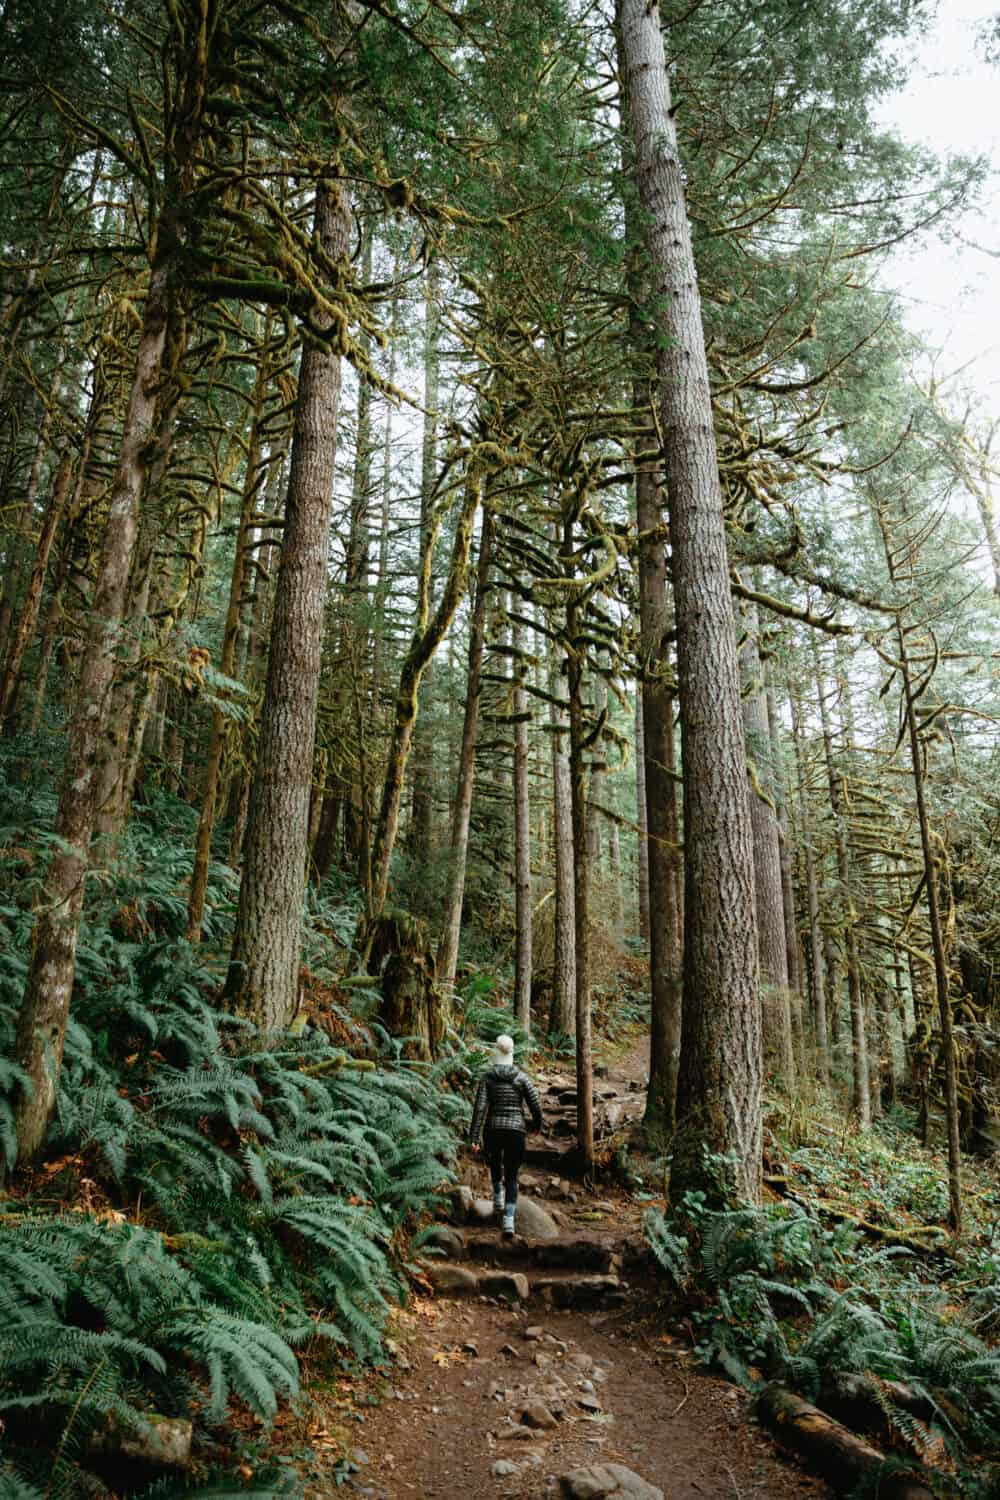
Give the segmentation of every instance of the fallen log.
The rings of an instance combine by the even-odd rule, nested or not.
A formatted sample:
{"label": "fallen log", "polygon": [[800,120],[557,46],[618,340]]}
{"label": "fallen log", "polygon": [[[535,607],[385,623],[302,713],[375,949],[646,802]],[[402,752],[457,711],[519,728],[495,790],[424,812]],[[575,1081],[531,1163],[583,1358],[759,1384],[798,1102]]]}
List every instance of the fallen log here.
{"label": "fallen log", "polygon": [[[785,1444],[807,1459],[838,1489],[848,1491],[879,1473],[885,1464],[885,1457],[879,1450],[838,1422],[776,1382],[770,1382],[755,1400],[758,1418]],[[880,1481],[877,1492],[881,1500],[934,1500],[933,1492],[917,1478],[891,1472]]]}
{"label": "fallen log", "polygon": [[124,1459],[156,1469],[186,1469],[191,1461],[192,1427],[191,1420],[167,1417],[156,1413],[144,1413],[141,1426],[127,1426],[115,1417],[109,1417],[105,1425],[90,1435],[87,1446],[91,1454]]}

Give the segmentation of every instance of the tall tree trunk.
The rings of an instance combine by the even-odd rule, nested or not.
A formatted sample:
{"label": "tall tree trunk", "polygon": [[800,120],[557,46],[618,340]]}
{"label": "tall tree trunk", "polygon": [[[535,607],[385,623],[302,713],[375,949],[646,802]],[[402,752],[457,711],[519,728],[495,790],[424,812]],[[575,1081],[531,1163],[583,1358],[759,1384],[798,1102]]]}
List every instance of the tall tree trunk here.
{"label": "tall tree trunk", "polygon": [[524,627],[516,620],[512,625],[515,683],[513,697],[514,727],[513,778],[515,896],[515,961],[514,1012],[517,1023],[526,1031],[531,1031],[532,927],[531,852],[530,806],[528,774],[528,696],[525,684],[526,666],[521,657],[525,643]]}
{"label": "tall tree trunk", "polygon": [[[577,1144],[584,1174],[592,1173],[594,1162],[592,1022],[591,1009],[589,938],[589,858],[585,760],[586,730],[584,718],[583,689],[584,658],[579,644],[581,601],[575,591],[568,600],[566,615],[567,665],[570,738],[569,758],[574,886],[575,962],[576,971],[575,1008],[577,1119]],[[570,514],[563,524],[562,553],[566,575],[570,576],[573,565],[573,518]]]}
{"label": "tall tree trunk", "polygon": [[758,949],[762,994],[765,1068],[790,1090],[794,1088],[795,1068],[789,988],[778,819],[775,806],[768,719],[757,636],[758,624],[755,605],[748,605],[745,618],[746,635],[740,654],[744,680],[742,706],[743,721],[748,743],[748,760],[755,783],[750,803],[753,832]]}
{"label": "tall tree trunk", "polygon": [[478,732],[486,622],[493,541],[493,513],[486,505],[483,515],[477,571],[476,592],[470,627],[467,679],[464,716],[457,774],[451,841],[451,862],[442,931],[436,962],[437,981],[449,987],[454,984],[457,967],[465,884],[469,832],[475,777],[475,755]]}
{"label": "tall tree trunk", "polygon": [[152,432],[168,324],[168,286],[175,235],[174,225],[161,222],[158,250],[148,286],[134,372],[90,612],[89,628],[80,666],[55,829],[59,842],[47,872],[32,936],[31,960],[18,1022],[16,1056],[31,1085],[19,1098],[17,1109],[18,1159],[31,1160],[41,1147],[55,1103],[69,1012],[81,913],[115,666],[121,634],[149,441]]}
{"label": "tall tree trunk", "polygon": [[447,631],[466,588],[473,525],[482,490],[483,476],[473,462],[467,474],[465,494],[456,529],[446,582],[433,617],[425,623],[428,612],[434,537],[429,534],[423,555],[419,592],[422,601],[415,636],[401,669],[395,705],[394,723],[385,773],[380,810],[373,843],[371,888],[368,908],[358,943],[364,949],[386,902],[391,862],[397,836],[404,778],[418,711],[418,692],[424,670]]}
{"label": "tall tree trunk", "polygon": [[[439,320],[435,298],[436,284],[432,270],[428,275],[425,303],[424,351],[424,419],[421,456],[421,508],[420,521],[421,549],[433,547],[432,532],[437,470],[437,417],[439,374]],[[433,661],[429,658],[422,673],[421,689],[425,706],[424,723],[415,731],[413,752],[412,810],[408,841],[411,857],[420,862],[426,862],[430,856],[432,840],[434,789],[434,729],[427,719],[426,708],[431,698]]]}
{"label": "tall tree trunk", "polygon": [[73,456],[68,446],[62,452],[53,482],[36,549],[35,560],[17,623],[13,631],[0,688],[0,725],[7,734],[12,730],[23,659],[34,634],[42,599],[42,592],[53,542],[63,514],[72,478]]}
{"label": "tall tree trunk", "polygon": [[797,775],[797,787],[800,815],[803,857],[805,867],[808,911],[814,1030],[818,1072],[822,1084],[828,1088],[830,1081],[829,1035],[826,1000],[826,969],[819,915],[818,885],[814,852],[812,824],[807,796],[799,701],[794,692],[790,697]]}
{"label": "tall tree trunk", "polygon": [[676,619],[684,781],[685,859],[684,1008],[673,1178],[676,1187],[705,1184],[704,1151],[729,1155],[734,1164],[732,1188],[743,1200],[759,1201],[761,1182],[761,1033],[753,879],[753,849],[732,599],[701,311],[658,10],[649,0],[617,0],[621,66],[629,101],[639,195],[646,217],[655,317],[661,335],[657,349],[661,426],[665,452]]}
{"label": "tall tree trunk", "polygon": [[[651,1135],[668,1134],[674,1125],[680,1058],[682,1015],[683,918],[679,817],[675,776],[674,699],[670,684],[671,668],[667,638],[670,622],[667,592],[666,546],[657,470],[651,463],[638,464],[635,483],[639,547],[639,577],[643,779],[646,801],[651,1007],[650,1069],[644,1123]],[[640,405],[641,393],[635,391],[635,405]]]}
{"label": "tall tree trunk", "polygon": [[[258,368],[252,402],[253,415],[247,452],[220,660],[220,671],[225,677],[233,678],[239,634],[253,516],[267,468],[262,461],[261,431],[271,371],[268,362],[262,361]],[[221,710],[216,708],[213,713],[189,892],[187,937],[192,944],[200,941],[208,879],[212,833],[214,828],[223,755],[225,722]],[[264,330],[264,345],[270,342],[271,320],[268,316]]]}
{"label": "tall tree trunk", "polygon": [[645,772],[644,727],[642,704],[642,686],[637,683],[635,693],[635,758],[637,825],[637,847],[638,926],[640,939],[648,943],[650,936],[650,903],[649,880],[648,823]]}
{"label": "tall tree trunk", "polygon": [[857,940],[858,913],[854,905],[852,873],[842,781],[835,764],[826,694],[826,687],[814,645],[814,659],[825,757],[834,830],[837,865],[842,900],[844,946],[847,974],[852,1040],[852,1102],[863,1130],[871,1129],[871,1107],[867,1036],[861,966]]}
{"label": "tall tree trunk", "polygon": [[[958,1070],[954,1038],[949,978],[940,905],[938,862],[933,846],[926,802],[924,760],[916,709],[919,693],[915,690],[902,616],[897,612],[895,619],[897,658],[894,664],[900,673],[903,711],[910,753],[912,774],[924,870],[924,884],[933,957],[933,967],[945,1077],[945,1100],[947,1133],[950,1222],[956,1234],[961,1233],[963,1216],[959,1122]],[[899,582],[895,560],[898,556],[883,509],[879,508],[878,515],[889,575],[894,584]]]}
{"label": "tall tree trunk", "polygon": [[[575,882],[570,764],[566,748],[567,713],[565,709],[554,704],[552,744],[553,822],[555,900],[553,941],[553,994],[549,1030],[571,1037],[575,1030],[576,990]],[[551,672],[550,693],[561,705],[566,699],[566,680],[556,661]]]}
{"label": "tall tree trunk", "polygon": [[[273,1028],[289,1024],[297,1008],[301,920],[327,580],[327,567],[341,377],[341,357],[330,345],[305,342],[299,372],[286,507],[258,749],[244,845],[244,862],[226,993],[231,1007]],[[322,176],[317,183],[313,231],[331,265],[346,263],[350,250],[351,207],[345,181]],[[313,315],[321,328],[331,328],[333,319],[323,308],[316,308]]]}

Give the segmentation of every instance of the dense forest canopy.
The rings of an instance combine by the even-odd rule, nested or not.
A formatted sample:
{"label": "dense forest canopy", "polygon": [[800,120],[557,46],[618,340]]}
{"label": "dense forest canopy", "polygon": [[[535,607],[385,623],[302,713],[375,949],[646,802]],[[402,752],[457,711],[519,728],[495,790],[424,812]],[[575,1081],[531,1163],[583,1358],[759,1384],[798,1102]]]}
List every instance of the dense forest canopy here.
{"label": "dense forest canopy", "polygon": [[[124,1428],[179,1397],[165,1373],[175,1356],[205,1366],[212,1422],[238,1399],[264,1418],[299,1387],[293,1347],[312,1330],[368,1359],[402,1275],[401,1243],[453,1166],[463,1050],[483,1025],[576,1069],[574,1168],[589,1182],[610,1157],[593,1102],[594,1051],[639,995],[651,1052],[635,1148],[667,1163],[670,1202],[762,1214],[776,1189],[774,1121],[818,1101],[861,1135],[890,1128],[941,1153],[948,1194],[924,1249],[969,1232],[966,1175],[997,1146],[1000,938],[997,422],[970,369],[948,374],[928,358],[882,275],[897,246],[924,244],[989,192],[989,162],[915,147],[879,123],[909,46],[934,19],[926,0],[663,0],[471,0],[165,0],[104,6],[8,0],[0,6],[0,872],[0,1142],[11,1325],[62,1330],[44,1358],[22,1344],[3,1355],[16,1389]],[[132,1226],[139,1279],[109,1314],[117,1256],[88,1192]],[[29,1495],[40,1471],[12,1414],[11,1493]],[[73,1210],[50,1245],[38,1188],[51,1168]],[[85,1260],[102,1318],[75,1325],[66,1291]],[[661,1265],[676,1268],[677,1239],[664,1218],[650,1230]],[[76,1493],[72,1454],[59,1451],[61,1493]]]}

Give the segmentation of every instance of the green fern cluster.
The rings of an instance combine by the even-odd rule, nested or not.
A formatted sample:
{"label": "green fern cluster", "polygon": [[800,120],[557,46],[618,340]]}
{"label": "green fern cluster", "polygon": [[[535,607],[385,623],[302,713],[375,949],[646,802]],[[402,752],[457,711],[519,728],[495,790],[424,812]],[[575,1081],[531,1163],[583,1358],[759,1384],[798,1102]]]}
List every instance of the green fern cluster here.
{"label": "green fern cluster", "polygon": [[[318,1337],[349,1358],[376,1358],[387,1307],[404,1293],[405,1227],[448,1181],[465,1101],[442,1085],[446,1069],[394,1062],[362,1071],[319,1030],[268,1034],[216,1008],[220,970],[210,942],[195,950],[185,940],[184,884],[189,873],[191,809],[164,798],[164,806],[133,822],[121,860],[88,894],[72,1013],[48,1151],[71,1162],[50,1188],[71,1195],[81,1174],[124,1211],[125,1223],[5,1201],[0,1216],[0,1348],[1,1494],[100,1494],[88,1476],[87,1437],[99,1420],[139,1425],[145,1412],[196,1414],[204,1427],[222,1423],[233,1399],[243,1402],[264,1421],[298,1388],[297,1348]],[[24,1079],[10,1059],[28,952],[30,909],[12,889],[0,912],[0,1161],[14,1159],[13,1106]],[[29,846],[29,800],[0,783],[0,839]],[[210,903],[224,927],[233,874],[211,867]],[[311,916],[331,930],[333,914],[319,899]],[[44,864],[36,839],[34,869]]]}

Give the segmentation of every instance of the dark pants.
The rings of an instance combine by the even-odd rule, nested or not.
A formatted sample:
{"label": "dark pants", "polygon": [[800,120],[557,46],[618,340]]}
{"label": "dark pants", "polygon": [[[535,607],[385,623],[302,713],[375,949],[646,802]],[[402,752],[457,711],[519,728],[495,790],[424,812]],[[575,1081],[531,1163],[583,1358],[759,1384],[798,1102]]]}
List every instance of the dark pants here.
{"label": "dark pants", "polygon": [[505,1190],[505,1202],[508,1207],[516,1204],[518,1193],[518,1172],[525,1156],[526,1139],[524,1131],[504,1129],[487,1129],[484,1134],[484,1150],[489,1166],[494,1191],[498,1190],[502,1182]]}

